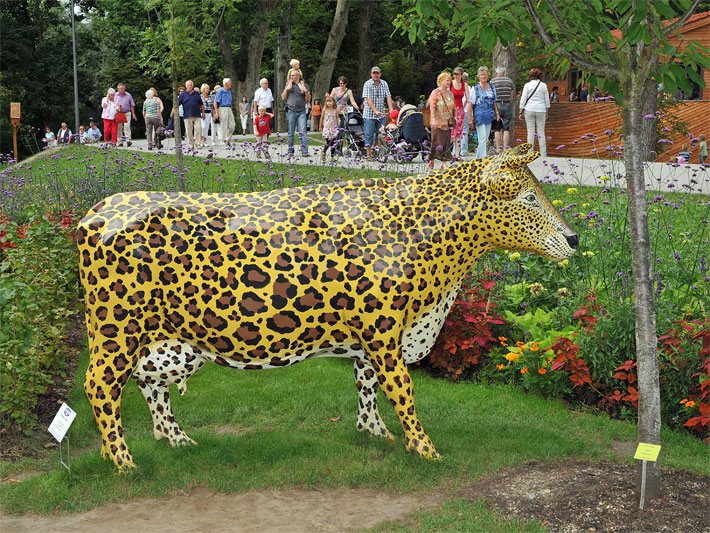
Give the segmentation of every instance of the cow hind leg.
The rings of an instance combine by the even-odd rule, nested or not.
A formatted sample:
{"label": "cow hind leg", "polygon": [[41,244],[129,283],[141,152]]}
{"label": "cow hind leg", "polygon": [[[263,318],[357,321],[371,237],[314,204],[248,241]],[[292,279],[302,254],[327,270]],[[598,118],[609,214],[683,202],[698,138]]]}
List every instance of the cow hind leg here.
{"label": "cow hind leg", "polygon": [[171,406],[169,384],[175,384],[182,396],[186,391],[188,378],[202,367],[206,360],[199,355],[199,350],[195,349],[188,344],[177,341],[163,341],[150,346],[147,354],[138,363],[133,375],[147,403],[153,421],[154,437],[158,440],[166,438],[171,446],[181,446],[195,443],[179,426],[175,419]]}
{"label": "cow hind leg", "polygon": [[383,436],[389,440],[394,440],[394,438],[379,415],[377,401],[378,380],[376,372],[367,360],[355,360],[354,367],[358,397],[358,414],[356,424],[357,431],[367,432],[375,436]]}

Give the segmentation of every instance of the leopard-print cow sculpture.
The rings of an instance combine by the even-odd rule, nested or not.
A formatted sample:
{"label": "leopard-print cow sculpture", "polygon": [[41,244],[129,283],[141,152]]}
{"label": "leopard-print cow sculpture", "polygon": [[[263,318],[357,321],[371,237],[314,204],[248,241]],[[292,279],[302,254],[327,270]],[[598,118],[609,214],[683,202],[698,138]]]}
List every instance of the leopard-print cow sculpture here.
{"label": "leopard-print cow sculpture", "polygon": [[131,376],[136,378],[152,413],[156,438],[166,437],[173,446],[192,442],[176,423],[171,410],[167,387],[174,382],[183,393],[186,379],[207,361],[242,369],[265,369],[289,365],[311,357],[332,356],[354,359],[359,400],[358,429],[393,438],[378,415],[376,400],[378,386],[392,403],[403,428],[406,447],[429,459],[439,456],[417,417],[408,365],[428,355],[465,276],[482,253],[495,248],[535,252],[557,262],[574,255],[578,238],[557,212],[526,165],[539,154],[524,154],[528,145],[493,158],[461,163],[442,172],[400,179],[373,179],[247,194],[194,194],[143,192],[116,194],[95,205],[78,227],[81,279],[84,286],[90,358],[84,386],[102,438],[102,455],[110,457],[119,470],[135,465],[124,438],[120,414],[122,390]]}

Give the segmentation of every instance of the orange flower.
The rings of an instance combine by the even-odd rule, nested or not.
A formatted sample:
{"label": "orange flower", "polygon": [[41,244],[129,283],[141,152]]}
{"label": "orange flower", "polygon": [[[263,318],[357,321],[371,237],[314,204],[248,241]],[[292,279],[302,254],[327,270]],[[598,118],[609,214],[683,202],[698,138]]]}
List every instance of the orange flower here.
{"label": "orange flower", "polygon": [[520,374],[527,374],[528,372],[528,367],[523,367],[520,372],[522,373]]}
{"label": "orange flower", "polygon": [[540,344],[539,342],[535,342],[531,344],[530,349],[533,352],[535,352],[539,350],[540,348]]}
{"label": "orange flower", "polygon": [[507,339],[507,338],[503,336],[499,336],[498,339],[501,345],[504,347],[508,346]]}
{"label": "orange flower", "polygon": [[686,408],[692,408],[697,404],[695,403],[697,402],[690,400],[686,402],[685,405]]}
{"label": "orange flower", "polygon": [[525,343],[521,341],[517,341],[516,344],[517,347],[523,349],[525,345]]}
{"label": "orange flower", "polygon": [[511,362],[516,362],[520,357],[520,353],[514,352],[516,351],[512,351],[505,355],[505,359]]}
{"label": "orange flower", "polygon": [[504,364],[497,364],[496,366],[497,370],[501,371],[505,369],[506,367],[506,365]]}
{"label": "orange flower", "polygon": [[547,370],[546,368],[540,368],[538,371],[539,374],[542,375],[546,374]]}
{"label": "orange flower", "polygon": [[682,399],[679,403],[682,405],[686,403],[687,401],[688,403],[688,399],[687,398],[683,398],[685,399]]}

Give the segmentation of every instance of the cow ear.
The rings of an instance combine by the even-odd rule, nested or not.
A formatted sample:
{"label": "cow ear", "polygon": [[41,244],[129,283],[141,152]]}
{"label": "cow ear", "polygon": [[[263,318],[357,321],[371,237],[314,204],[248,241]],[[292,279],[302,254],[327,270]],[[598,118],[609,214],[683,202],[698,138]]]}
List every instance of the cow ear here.
{"label": "cow ear", "polygon": [[511,153],[517,155],[524,155],[528,153],[532,148],[531,144],[527,143],[523,143],[523,144],[518,145],[509,149],[506,153]]}
{"label": "cow ear", "polygon": [[523,169],[531,162],[539,157],[539,152],[533,152],[529,154],[517,155],[511,151],[493,160],[493,161],[485,170],[481,182],[487,186],[496,196],[502,199],[509,200],[515,198],[523,185],[527,176]]}
{"label": "cow ear", "polygon": [[512,154],[506,158],[504,164],[510,168],[515,169],[526,166],[533,161],[537,159],[540,155],[539,151],[534,151],[528,154],[526,149],[524,152],[517,154]]}

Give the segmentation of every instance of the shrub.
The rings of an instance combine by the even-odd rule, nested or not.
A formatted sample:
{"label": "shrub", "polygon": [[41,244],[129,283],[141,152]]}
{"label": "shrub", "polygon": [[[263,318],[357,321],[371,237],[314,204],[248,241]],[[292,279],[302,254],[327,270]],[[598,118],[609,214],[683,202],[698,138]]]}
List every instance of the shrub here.
{"label": "shrub", "polygon": [[70,228],[74,226],[73,217],[66,215],[56,217],[35,212],[29,215],[29,223],[20,227],[4,217],[0,222],[0,241],[3,247],[0,251],[0,366],[0,423],[12,429],[28,429],[37,421],[33,412],[38,398],[65,364],[65,355],[61,348],[63,335],[68,323],[68,317],[75,311],[78,304],[78,264],[74,246],[69,242]]}
{"label": "shrub", "polygon": [[475,283],[470,283],[460,292],[449,313],[442,329],[429,356],[424,365],[429,367],[435,375],[443,376],[453,381],[469,376],[482,361],[482,357],[497,343],[496,327],[504,324],[504,319],[498,314],[494,300],[496,281],[483,279]]}

